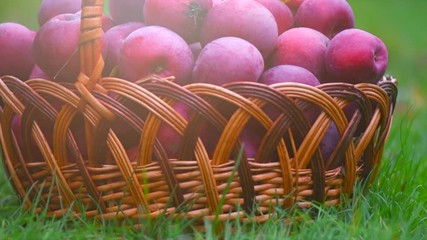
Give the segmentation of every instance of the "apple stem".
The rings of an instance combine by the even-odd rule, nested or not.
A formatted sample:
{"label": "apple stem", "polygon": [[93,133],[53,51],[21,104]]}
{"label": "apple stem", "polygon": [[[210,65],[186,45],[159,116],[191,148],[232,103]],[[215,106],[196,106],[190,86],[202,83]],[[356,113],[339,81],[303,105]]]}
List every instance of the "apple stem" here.
{"label": "apple stem", "polygon": [[189,9],[185,13],[186,16],[193,19],[196,26],[198,24],[198,20],[200,19],[203,14],[200,13],[203,13],[203,10],[199,3],[195,2],[191,2],[187,4],[186,4]]}

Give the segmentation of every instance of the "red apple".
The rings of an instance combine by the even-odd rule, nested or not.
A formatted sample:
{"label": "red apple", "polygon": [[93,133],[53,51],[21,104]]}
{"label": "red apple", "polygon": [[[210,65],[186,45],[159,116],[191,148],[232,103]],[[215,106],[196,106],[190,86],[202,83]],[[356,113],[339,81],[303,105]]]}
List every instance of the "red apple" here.
{"label": "red apple", "polygon": [[[159,141],[162,145],[166,153],[169,158],[177,158],[179,153],[180,148],[182,143],[182,136],[172,127],[166,123],[162,122],[157,133],[157,137]],[[190,117],[191,110],[188,106],[182,103],[178,102],[173,105],[174,110],[178,113],[185,119],[188,121]]]}
{"label": "red apple", "polygon": [[117,64],[120,54],[120,50],[124,41],[130,33],[140,28],[146,26],[140,22],[129,22],[127,23],[121,24],[113,27],[104,34],[105,40],[105,67],[104,72],[108,75]]}
{"label": "red apple", "polygon": [[[269,85],[285,82],[292,82],[306,84],[312,86],[317,86],[321,83],[319,81],[311,72],[304,68],[298,66],[292,65],[280,65],[269,69],[262,74],[259,81],[261,83]],[[313,106],[309,106],[304,112],[305,115],[311,124],[316,120],[319,114],[319,109]],[[281,114],[276,109],[271,106],[266,106],[265,111],[271,119],[275,119]]]}
{"label": "red apple", "polygon": [[293,13],[291,11],[288,6],[279,0],[255,0],[260,3],[270,11],[273,15],[276,21],[278,28],[278,34],[280,34],[289,29],[293,27],[294,21]]}
{"label": "red apple", "polygon": [[295,65],[303,67],[312,72],[318,79],[322,79],[325,71],[325,65],[324,61],[326,49],[330,40],[323,34],[315,30],[308,28],[293,28],[279,35],[277,47],[271,57],[271,66],[284,65]]}
{"label": "red apple", "polygon": [[130,81],[135,81],[144,77],[154,74],[164,77],[174,76],[176,84],[186,84],[190,79],[194,62],[192,52],[188,44],[176,33],[166,28],[158,26],[148,26],[136,30],[127,37],[123,43],[120,56],[118,63],[118,68],[119,76]]}
{"label": "red apple", "polygon": [[335,123],[332,122],[323,138],[322,139],[320,143],[320,149],[324,162],[328,161],[331,155],[336,148],[339,142],[341,137],[339,133]]}
{"label": "red apple", "polygon": [[278,65],[267,70],[260,76],[259,82],[265,84],[269,85],[282,82],[293,82],[306,84],[312,86],[316,86],[320,84],[319,80],[315,77],[313,73],[302,67],[297,66],[293,65]]}
{"label": "red apple", "polygon": [[115,23],[118,24],[129,22],[137,21],[138,22],[143,22],[144,18],[143,16],[144,0],[109,0],[109,11],[112,18]]}
{"label": "red apple", "polygon": [[201,24],[206,14],[212,6],[212,0],[171,0],[167,1],[161,0],[145,0],[144,9],[144,20],[147,25],[156,25],[168,28],[177,33],[188,42],[191,43],[199,41],[200,30]]}
{"label": "red apple", "polygon": [[9,22],[0,24],[0,77],[4,75],[11,75],[17,77],[22,80],[26,80],[29,76],[35,63],[34,59],[32,56],[32,44],[34,40],[35,36],[35,32],[31,31],[26,27],[20,24],[16,23]]}
{"label": "red apple", "polygon": [[259,3],[254,0],[226,0],[214,6],[208,13],[202,26],[201,35],[201,44],[203,46],[215,39],[222,37],[230,36],[239,37],[248,41],[258,48],[258,49],[265,58],[272,52],[275,47],[277,42],[278,30],[276,21],[271,12]]}
{"label": "red apple", "polygon": [[256,155],[260,146],[262,138],[266,133],[266,129],[259,123],[254,120],[250,119],[242,131],[239,137],[240,143],[242,144],[243,150],[243,151],[248,158],[254,158]]}
{"label": "red apple", "polygon": [[80,37],[80,14],[61,14],[51,19],[42,25],[35,38],[33,46],[33,55],[40,68],[52,79],[56,81],[67,81],[71,82],[75,81],[80,69],[79,52],[78,52]]}
{"label": "red apple", "polygon": [[300,6],[295,16],[295,27],[306,27],[314,29],[319,31],[326,35],[327,37],[331,38],[341,31],[347,29],[354,27],[354,15],[351,7],[349,3],[345,0],[305,0]]}
{"label": "red apple", "polygon": [[206,45],[202,50],[194,66],[192,81],[197,82],[209,83],[219,85],[227,83],[242,81],[247,81],[256,82],[262,73],[264,66],[263,58],[261,54],[254,45],[243,39],[235,37],[221,37],[223,38],[216,39]]}
{"label": "red apple", "polygon": [[356,83],[377,83],[383,76],[386,70],[388,62],[388,53],[387,48],[383,41],[374,35],[361,29],[348,29],[337,34],[331,41],[327,49],[325,59],[327,72],[328,72],[329,81],[341,81],[355,84]]}
{"label": "red apple", "polygon": [[66,13],[75,13],[81,10],[82,2],[81,0],[43,0],[41,3],[38,14],[38,21],[40,26],[41,26],[46,22],[52,18],[58,15]]}

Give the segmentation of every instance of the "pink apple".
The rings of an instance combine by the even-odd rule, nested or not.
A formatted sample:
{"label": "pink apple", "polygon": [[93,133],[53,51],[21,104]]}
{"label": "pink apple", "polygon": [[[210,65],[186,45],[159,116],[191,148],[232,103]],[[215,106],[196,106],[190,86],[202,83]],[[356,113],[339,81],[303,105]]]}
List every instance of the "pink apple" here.
{"label": "pink apple", "polygon": [[78,53],[80,37],[80,14],[61,14],[51,19],[42,25],[35,38],[33,46],[33,55],[37,64],[50,78],[56,81],[66,81],[71,82],[75,81],[80,69],[79,51]]}
{"label": "pink apple", "polygon": [[[182,143],[182,136],[171,126],[163,122],[160,127],[157,133],[157,137],[159,141],[162,145],[165,151],[169,158],[177,158],[179,153],[180,148]],[[174,110],[178,113],[185,119],[188,121],[190,117],[191,109],[186,105],[182,103],[178,102],[173,105]]]}
{"label": "pink apple", "polygon": [[289,29],[293,27],[294,21],[293,13],[291,11],[288,6],[279,0],[255,0],[260,3],[270,11],[273,15],[275,19],[278,26],[278,34],[280,34]]}
{"label": "pink apple", "polygon": [[[292,65],[280,65],[271,68],[264,72],[261,76],[259,82],[265,84],[270,85],[274,84],[279,83],[289,82],[300,83],[312,86],[317,86],[320,84],[319,80],[315,77],[313,73],[304,68],[298,66]],[[320,112],[318,108],[313,106],[309,106],[304,112],[305,116],[311,124],[316,120]],[[275,119],[281,114],[276,109],[271,106],[266,106],[265,111],[271,119]]]}
{"label": "pink apple", "polygon": [[145,0],[144,9],[144,20],[147,25],[156,25],[168,28],[177,33],[188,42],[191,43],[199,41],[200,29],[202,23],[206,14],[212,6],[212,0],[171,0],[167,1],[163,0]]}
{"label": "pink apple", "polygon": [[192,81],[197,82],[209,83],[219,85],[233,82],[244,81],[256,82],[262,73],[264,66],[263,58],[261,54],[254,45],[243,39],[235,37],[223,37],[214,40],[206,45],[202,50],[194,66]]}
{"label": "pink apple", "polygon": [[296,65],[305,68],[313,73],[319,80],[323,77],[325,70],[325,65],[324,61],[326,49],[330,40],[323,34],[315,30],[308,28],[293,28],[279,35],[277,47],[271,57],[271,66],[284,65]]}
{"label": "pink apple", "polygon": [[353,28],[355,23],[354,15],[351,7],[349,3],[345,0],[305,0],[301,5],[298,10],[295,16],[295,27],[308,27],[319,31],[326,35],[327,37],[331,38],[341,31],[346,29]]}
{"label": "pink apple", "polygon": [[105,69],[104,71],[107,76],[117,64],[120,55],[120,51],[123,43],[129,34],[138,29],[145,26],[142,22],[129,22],[127,23],[121,24],[113,27],[104,34],[105,40]]}
{"label": "pink apple", "polygon": [[332,122],[328,129],[327,129],[326,133],[322,139],[320,143],[320,149],[322,156],[324,162],[327,162],[331,156],[331,155],[338,145],[339,142],[341,138],[335,123]]}
{"label": "pink apple", "polygon": [[259,82],[265,84],[269,85],[277,83],[286,82],[290,82],[301,83],[306,84],[312,86],[316,86],[320,84],[318,79],[314,75],[313,73],[302,67],[297,66],[293,65],[279,65],[266,70],[261,76]]}
{"label": "pink apple", "polygon": [[258,151],[263,137],[266,133],[266,129],[259,123],[256,121],[251,119],[248,122],[245,126],[240,134],[239,138],[241,145],[242,143],[243,151],[248,158],[254,158],[256,155]]}
{"label": "pink apple", "polygon": [[144,0],[109,0],[109,11],[112,18],[115,23],[118,24],[129,22],[137,21],[138,22],[143,22],[144,18],[143,16]]}
{"label": "pink apple", "polygon": [[130,81],[135,81],[144,77],[154,74],[164,77],[174,76],[176,84],[185,84],[190,80],[192,68],[194,63],[192,51],[187,43],[176,33],[166,28],[158,26],[148,26],[136,30],[127,37],[123,43],[119,60],[118,65],[119,76]]}
{"label": "pink apple", "polygon": [[202,26],[201,35],[201,44],[204,46],[213,40],[222,37],[230,36],[239,37],[248,41],[258,48],[258,49],[265,58],[270,55],[277,43],[278,30],[276,21],[271,12],[259,3],[254,0],[226,0],[214,6],[208,13]]}
{"label": "pink apple", "polygon": [[27,80],[30,74],[35,63],[34,59],[32,56],[32,46],[35,36],[35,32],[31,31],[26,27],[20,24],[16,23],[9,22],[0,24],[0,77],[6,75],[11,75],[16,77],[22,80]]}
{"label": "pink apple", "polygon": [[38,14],[38,21],[40,26],[41,26],[46,22],[52,18],[58,15],[66,13],[75,13],[81,10],[82,2],[82,0],[43,0],[41,3]]}
{"label": "pink apple", "polygon": [[387,68],[388,62],[388,53],[387,48],[383,41],[374,35],[361,29],[348,29],[337,34],[331,41],[327,49],[325,59],[327,72],[328,72],[329,81],[339,81],[351,83],[377,83],[383,76]]}

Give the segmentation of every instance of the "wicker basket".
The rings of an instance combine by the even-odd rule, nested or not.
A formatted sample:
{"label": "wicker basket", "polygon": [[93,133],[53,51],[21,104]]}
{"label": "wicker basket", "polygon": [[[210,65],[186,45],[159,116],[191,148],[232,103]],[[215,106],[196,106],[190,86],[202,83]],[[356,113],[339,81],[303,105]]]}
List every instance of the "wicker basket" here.
{"label": "wicker basket", "polygon": [[[116,78],[102,78],[103,63],[99,40],[102,34],[100,19],[103,9],[103,1],[85,0],[82,7],[81,60],[81,72],[75,84],[58,83],[42,79],[34,79],[23,82],[11,76],[3,76],[0,81],[0,92],[2,101],[0,137],[5,168],[16,191],[26,205],[48,210],[49,215],[62,216],[67,213],[105,219],[136,218],[154,218],[160,214],[199,219],[205,218],[222,220],[247,217],[246,213],[255,213],[256,221],[265,221],[276,206],[287,208],[294,206],[308,208],[315,202],[331,205],[339,204],[343,195],[351,196],[357,180],[371,181],[377,173],[384,146],[390,127],[397,94],[395,80],[385,77],[378,85],[368,84],[353,85],[344,83],[326,84],[314,87],[293,83],[286,83],[269,86],[253,83],[236,83],[221,87],[198,83],[180,86],[166,79],[151,77],[135,83]],[[240,151],[239,136],[248,120],[256,121],[267,129],[255,159],[246,158]],[[156,135],[162,122],[169,124],[183,136],[179,158],[169,159]],[[328,160],[323,160],[318,146],[331,123],[339,129],[341,140]],[[201,126],[208,123],[220,137],[211,156],[199,136]],[[193,116],[187,121],[170,106],[176,102],[183,102],[193,110]],[[131,158],[127,151],[127,136],[137,136],[139,144],[137,158]],[[304,116],[304,110],[310,106],[316,106],[321,110],[316,121],[311,124]],[[283,114],[273,121],[262,109],[267,103],[281,109]],[[351,103],[356,108],[350,120],[347,119],[343,109]],[[236,109],[229,118],[222,115],[224,104]],[[12,130],[15,118],[21,119],[20,134]],[[139,114],[132,109],[136,107],[148,110],[149,114]],[[277,161],[267,161],[273,152],[279,157]],[[129,135],[121,133],[128,128]]]}

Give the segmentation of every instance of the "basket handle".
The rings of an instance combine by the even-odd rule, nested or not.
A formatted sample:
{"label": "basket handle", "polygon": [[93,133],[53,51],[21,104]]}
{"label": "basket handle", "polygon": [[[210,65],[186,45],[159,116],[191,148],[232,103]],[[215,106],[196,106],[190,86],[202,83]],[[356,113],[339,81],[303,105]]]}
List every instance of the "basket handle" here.
{"label": "basket handle", "polygon": [[108,120],[114,120],[115,115],[99,102],[91,93],[94,89],[102,91],[104,90],[99,84],[104,66],[104,61],[101,52],[101,37],[103,36],[102,23],[102,19],[104,3],[104,0],[83,0],[82,5],[80,33],[80,73],[75,84],[76,87],[82,96],[82,100],[79,107],[79,110],[83,110],[85,105],[88,103]]}

